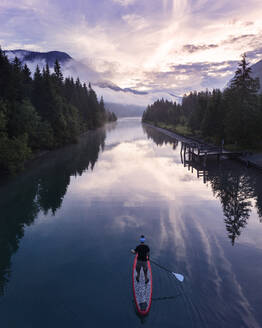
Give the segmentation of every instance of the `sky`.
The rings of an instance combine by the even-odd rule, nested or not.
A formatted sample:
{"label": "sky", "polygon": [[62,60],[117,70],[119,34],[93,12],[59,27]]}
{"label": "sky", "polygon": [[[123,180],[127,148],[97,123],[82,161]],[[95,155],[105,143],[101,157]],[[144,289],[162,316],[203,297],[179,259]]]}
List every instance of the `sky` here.
{"label": "sky", "polygon": [[15,1],[0,0],[0,44],[3,49],[25,49],[37,51],[46,51],[57,50],[66,52],[75,59],[83,62],[104,81],[109,81],[123,88],[130,88],[155,94],[163,93],[181,95],[192,90],[223,88],[234,72],[242,53],[246,52],[250,62],[254,63],[262,59],[262,0],[256,0],[155,0],[61,0],[19,0]]}

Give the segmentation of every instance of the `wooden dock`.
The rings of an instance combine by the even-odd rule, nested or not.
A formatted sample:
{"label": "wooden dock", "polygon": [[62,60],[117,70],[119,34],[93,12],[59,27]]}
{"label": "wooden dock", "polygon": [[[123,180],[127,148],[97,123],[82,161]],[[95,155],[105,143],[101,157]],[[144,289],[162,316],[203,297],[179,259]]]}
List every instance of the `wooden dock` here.
{"label": "wooden dock", "polygon": [[204,165],[205,165],[208,158],[212,157],[212,158],[216,157],[218,161],[222,158],[235,158],[239,157],[243,155],[242,152],[233,152],[227,151],[220,147],[212,145],[203,144],[195,142],[181,142],[181,151],[180,151],[182,162],[184,163],[188,161],[192,162],[193,161],[203,161]]}
{"label": "wooden dock", "polygon": [[202,162],[205,166],[208,158],[217,158],[217,160],[224,159],[237,159],[241,160],[243,156],[243,152],[233,152],[225,150],[221,147],[203,143],[192,138],[183,136],[168,130],[146,123],[143,124],[152,128],[181,142],[181,160],[183,164],[188,161],[193,162],[191,161]]}

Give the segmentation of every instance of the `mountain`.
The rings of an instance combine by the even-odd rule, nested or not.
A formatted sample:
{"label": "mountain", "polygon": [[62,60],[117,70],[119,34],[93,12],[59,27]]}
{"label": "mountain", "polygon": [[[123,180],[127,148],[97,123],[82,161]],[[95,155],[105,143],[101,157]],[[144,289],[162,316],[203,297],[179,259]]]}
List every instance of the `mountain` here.
{"label": "mountain", "polygon": [[252,75],[254,78],[258,77],[260,81],[260,90],[258,91],[262,92],[262,60],[259,61],[251,66],[252,71]]}
{"label": "mountain", "polygon": [[146,108],[143,106],[131,105],[115,103],[105,103],[105,107],[110,111],[113,111],[117,116],[118,117],[135,117],[142,116],[143,113]]}
{"label": "mountain", "polygon": [[102,82],[98,82],[94,84],[101,88],[109,88],[115,91],[129,92],[138,95],[146,95],[149,93],[144,91],[139,91],[129,88],[121,88],[115,84],[111,82],[106,81]]}
{"label": "mountain", "polygon": [[[72,76],[75,80],[78,76],[81,81],[88,84],[90,81],[99,98],[103,95],[105,102],[116,105],[116,103],[123,105],[121,110],[119,106],[119,113],[121,112],[125,116],[129,116],[123,113],[130,110],[130,115],[132,116],[141,115],[144,108],[158,99],[162,98],[179,102],[181,101],[181,97],[175,95],[172,90],[159,90],[141,91],[134,88],[122,88],[109,80],[105,74],[95,70],[88,60],[85,59],[81,60],[76,60],[66,53],[61,51],[39,52],[17,49],[19,50],[6,50],[5,52],[10,61],[14,60],[15,56],[19,58],[24,65],[26,63],[33,75],[38,64],[40,70],[48,63],[51,73],[53,69],[54,63],[56,59],[60,62],[63,74],[65,77]],[[134,105],[134,107],[130,107],[124,105]],[[110,105],[111,108],[114,105]]]}
{"label": "mountain", "polygon": [[[25,63],[32,67],[32,64],[38,64],[40,68],[47,64],[49,65],[50,69],[52,69],[56,60],[58,60],[64,70],[69,66],[72,74],[69,75],[79,76],[81,80],[86,80],[86,75],[83,76],[83,72],[91,73],[90,68],[86,65],[73,59],[71,56],[64,52],[57,51],[43,52],[38,52],[23,50],[17,49],[19,50],[8,50],[4,51],[11,62],[16,56],[23,64]],[[139,91],[129,88],[121,88],[115,84],[110,81],[100,81],[96,78],[94,78],[94,71],[90,76],[92,80],[91,82],[95,85],[101,88],[108,88],[114,91],[128,92],[139,95],[144,95],[148,94],[147,92]],[[36,69],[33,67],[33,71]]]}
{"label": "mountain", "polygon": [[22,63],[32,62],[39,61],[47,63],[51,67],[53,67],[56,59],[62,64],[66,63],[67,62],[73,59],[67,53],[58,51],[42,52],[37,52],[25,50],[21,50],[20,49],[16,50],[6,50],[5,53],[11,62],[15,57],[16,57],[20,59]]}

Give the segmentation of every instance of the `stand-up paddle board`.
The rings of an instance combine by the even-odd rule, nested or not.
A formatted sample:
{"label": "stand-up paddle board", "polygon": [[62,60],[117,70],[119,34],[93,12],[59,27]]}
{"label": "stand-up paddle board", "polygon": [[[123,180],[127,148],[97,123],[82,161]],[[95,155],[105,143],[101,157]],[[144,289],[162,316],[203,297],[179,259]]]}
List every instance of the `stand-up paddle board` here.
{"label": "stand-up paddle board", "polygon": [[147,261],[148,269],[147,275],[149,279],[149,281],[146,285],[145,280],[145,278],[143,268],[141,268],[139,282],[136,281],[136,277],[137,273],[136,271],[137,257],[139,255],[136,255],[134,260],[132,276],[133,284],[133,290],[134,298],[137,310],[140,315],[144,315],[148,314],[149,311],[151,306],[152,298],[152,273],[150,264],[149,260]]}

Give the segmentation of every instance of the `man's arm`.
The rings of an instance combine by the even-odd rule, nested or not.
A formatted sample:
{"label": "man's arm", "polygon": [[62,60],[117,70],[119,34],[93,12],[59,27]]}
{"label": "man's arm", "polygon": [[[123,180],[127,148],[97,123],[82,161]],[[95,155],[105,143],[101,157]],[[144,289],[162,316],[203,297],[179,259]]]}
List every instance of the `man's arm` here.
{"label": "man's arm", "polygon": [[134,248],[136,249],[131,249],[131,251],[134,255],[135,254],[138,252],[137,248],[139,247]]}
{"label": "man's arm", "polygon": [[147,247],[147,259],[149,260],[150,249],[151,248]]}

